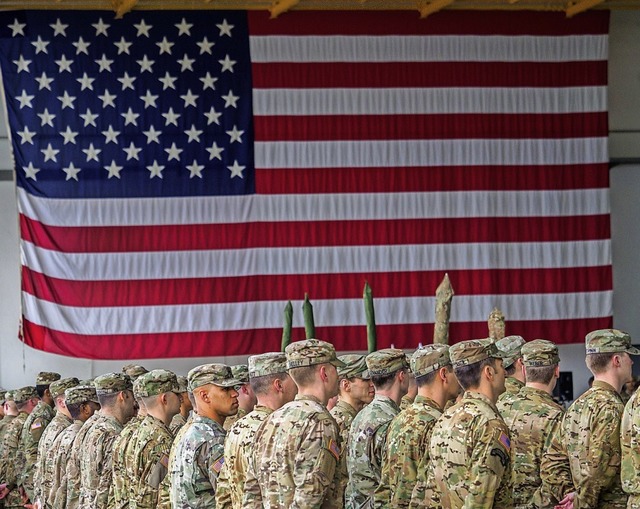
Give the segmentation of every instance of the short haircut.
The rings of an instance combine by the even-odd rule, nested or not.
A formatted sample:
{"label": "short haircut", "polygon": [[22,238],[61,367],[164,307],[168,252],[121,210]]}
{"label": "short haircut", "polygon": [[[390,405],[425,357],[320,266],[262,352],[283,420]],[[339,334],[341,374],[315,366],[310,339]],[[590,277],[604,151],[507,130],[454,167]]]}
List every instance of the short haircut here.
{"label": "short haircut", "polygon": [[196,403],[194,395],[192,391],[187,391],[187,393],[186,393],[188,398],[191,403],[192,406],[195,410],[196,406]]}
{"label": "short haircut", "polygon": [[483,369],[487,366],[495,367],[495,359],[491,357],[475,363],[454,368],[455,374],[461,387],[465,390],[476,388],[480,385],[481,376]]}
{"label": "short haircut", "polygon": [[316,381],[316,375],[318,368],[323,364],[318,364],[316,365],[299,367],[290,369],[289,374],[297,385],[303,387],[307,387],[314,384]]}
{"label": "short haircut", "polygon": [[257,395],[266,395],[270,393],[273,385],[274,381],[278,380],[283,381],[286,379],[287,375],[286,373],[277,373],[273,374],[270,374],[258,377],[251,378],[249,383],[253,391]]}
{"label": "short haircut", "polygon": [[[438,375],[439,369],[432,372],[415,378],[418,389],[428,385],[429,385],[435,381]],[[447,369],[449,370],[452,368],[448,365]]]}
{"label": "short haircut", "polygon": [[506,375],[508,376],[512,376],[516,371],[516,366],[515,362],[508,367],[509,368],[505,368]]}
{"label": "short haircut", "polygon": [[49,384],[43,384],[41,385],[36,385],[36,388],[38,396],[42,399],[44,397],[45,391],[49,389]]}
{"label": "short haircut", "polygon": [[31,398],[19,403],[16,402],[16,405],[17,409],[19,412],[23,410],[27,405],[31,399]]}
{"label": "short haircut", "polygon": [[101,407],[112,408],[114,407],[116,403],[117,397],[120,392],[114,392],[116,393],[102,394],[98,394],[98,399]]}
{"label": "short haircut", "polygon": [[611,352],[607,353],[600,353],[590,354],[586,356],[585,362],[589,370],[595,375],[601,374],[606,371],[613,356],[622,354],[625,352],[616,352],[612,353]]}
{"label": "short haircut", "polygon": [[81,411],[81,407],[83,403],[74,403],[66,405],[66,406],[73,420],[78,420],[80,417]]}
{"label": "short haircut", "polygon": [[395,378],[396,374],[400,371],[404,371],[404,369],[400,369],[393,372],[393,373],[381,375],[371,375],[371,380],[373,383],[375,388],[379,390],[383,390],[388,389],[393,385]]}
{"label": "short haircut", "polygon": [[555,373],[558,364],[548,366],[540,366],[532,367],[526,366],[525,369],[526,378],[527,382],[539,383],[546,384],[550,383]]}

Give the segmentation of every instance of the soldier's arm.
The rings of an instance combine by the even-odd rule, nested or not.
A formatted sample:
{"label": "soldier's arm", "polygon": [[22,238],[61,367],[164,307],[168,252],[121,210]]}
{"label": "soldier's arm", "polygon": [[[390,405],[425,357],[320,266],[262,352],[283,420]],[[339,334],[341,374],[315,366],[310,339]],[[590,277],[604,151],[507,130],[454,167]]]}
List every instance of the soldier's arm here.
{"label": "soldier's arm", "polygon": [[137,485],[139,491],[135,493],[136,507],[139,509],[155,509],[158,504],[161,485],[168,473],[168,463],[171,444],[170,437],[158,437],[157,441],[148,443],[142,451],[137,459],[139,468],[141,468],[140,475],[141,482]]}
{"label": "soldier's arm", "polygon": [[621,478],[623,490],[630,495],[640,495],[640,401],[635,394],[627,404],[624,410],[621,425],[620,435],[621,439],[621,453],[622,457],[621,468]]}
{"label": "soldier's arm", "polygon": [[[559,489],[556,489],[554,493],[549,482],[542,481],[541,485],[537,488],[532,497],[531,504],[536,508],[542,508],[553,507],[562,499],[561,492],[566,490],[566,493],[573,491],[572,481],[570,471],[567,467],[568,463],[559,463],[565,465],[564,469],[560,469],[557,474],[554,475],[552,480],[555,486],[563,486]],[[551,417],[545,430],[546,435],[543,450],[546,454],[554,451],[553,441],[555,436],[560,433],[560,429],[563,413],[558,413],[556,417]],[[551,467],[541,467],[540,472],[541,478],[546,474],[545,469]],[[541,463],[545,461],[543,456]]]}
{"label": "soldier's arm", "polygon": [[112,457],[113,445],[118,435],[108,434],[103,434],[101,439],[97,444],[97,450],[102,453],[101,457],[97,460],[99,463],[99,470],[100,474],[95,498],[99,507],[107,507],[112,481]]}
{"label": "soldier's arm", "polygon": [[[563,418],[553,433],[551,439],[547,448],[541,459],[540,472],[542,483],[542,492],[552,497],[554,502],[558,502],[564,498],[567,494],[575,490],[572,477],[569,458],[564,443],[562,427]],[[543,507],[542,501],[538,501],[540,507]]]}
{"label": "soldier's arm", "polygon": [[[232,504],[230,482],[230,471],[231,465],[228,461],[223,464],[217,479],[217,486],[215,496],[217,509],[232,509]],[[227,440],[225,448],[225,456],[227,459],[231,456],[229,447],[230,441]]]}
{"label": "soldier's arm", "polygon": [[[242,509],[263,509],[262,496],[254,465],[254,459],[253,454],[250,454],[248,458],[246,471],[245,474],[245,481],[242,504]],[[254,439],[254,444],[258,441]]]}
{"label": "soldier's arm", "polygon": [[22,445],[23,458],[23,462],[20,478],[20,483],[30,500],[35,501],[34,486],[34,478],[38,456],[38,444],[44,430],[48,423],[43,417],[38,417],[29,424],[27,424],[23,430],[23,437],[24,441]]}
{"label": "soldier's arm", "polygon": [[391,489],[390,485],[391,473],[391,461],[396,460],[394,453],[390,448],[390,444],[385,442],[385,446],[384,449],[386,452],[382,461],[381,470],[380,481],[374,492],[373,501],[373,508],[378,509],[383,509],[390,506],[391,498]]}

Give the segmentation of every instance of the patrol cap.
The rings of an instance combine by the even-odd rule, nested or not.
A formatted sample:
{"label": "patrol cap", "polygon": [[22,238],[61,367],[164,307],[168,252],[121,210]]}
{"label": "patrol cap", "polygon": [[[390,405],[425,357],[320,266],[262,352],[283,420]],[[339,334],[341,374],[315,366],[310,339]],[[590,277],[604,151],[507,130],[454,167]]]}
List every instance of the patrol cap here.
{"label": "patrol cap", "polygon": [[453,367],[455,368],[476,363],[489,358],[504,358],[505,354],[499,351],[494,342],[490,339],[474,339],[461,342],[451,346],[449,352]]}
{"label": "patrol cap", "polygon": [[373,352],[367,355],[366,362],[370,376],[376,376],[392,374],[401,369],[409,368],[409,363],[406,355],[402,349],[388,348]]}
{"label": "patrol cap", "polygon": [[37,390],[35,386],[26,386],[19,389],[13,390],[13,397],[16,404],[21,404],[32,398],[38,398]]}
{"label": "patrol cap", "polygon": [[172,392],[179,393],[179,387],[176,375],[172,372],[164,369],[156,369],[141,375],[133,382],[133,390],[135,398],[143,398],[155,396],[165,393]]}
{"label": "patrol cap", "polygon": [[496,341],[496,345],[499,350],[505,354],[503,361],[504,367],[507,368],[514,364],[516,360],[522,356],[521,353],[522,346],[526,343],[523,337],[516,335],[510,335]]}
{"label": "patrol cap", "polygon": [[131,380],[129,376],[123,373],[118,373],[114,372],[101,375],[95,378],[94,383],[95,388],[98,395],[106,395],[119,393],[119,392],[133,389]]}
{"label": "patrol cap", "polygon": [[36,385],[49,385],[53,382],[60,380],[61,376],[59,373],[51,372],[40,372],[37,376],[36,381]]}
{"label": "patrol cap", "polygon": [[193,392],[197,388],[206,385],[212,384],[221,387],[233,387],[241,384],[241,382],[233,377],[231,369],[227,364],[206,364],[198,366],[189,371],[187,376],[188,380],[188,385],[189,391]]}
{"label": "patrol cap", "polygon": [[250,379],[256,378],[264,376],[285,373],[287,372],[287,362],[285,353],[281,352],[271,352],[262,354],[250,356],[248,359],[248,374]]}
{"label": "patrol cap", "polygon": [[247,364],[241,364],[239,365],[231,366],[232,376],[243,384],[249,383],[249,370]]}
{"label": "patrol cap", "polygon": [[287,361],[287,369],[310,366],[319,364],[328,363],[332,364],[337,368],[345,366],[343,362],[337,359],[336,352],[334,346],[327,342],[316,339],[308,339],[291,343],[285,348],[285,352]]}
{"label": "patrol cap", "polygon": [[640,355],[640,351],[631,345],[631,339],[628,333],[615,329],[604,329],[593,331],[587,334],[585,338],[586,354],[626,352],[631,355]]}
{"label": "patrol cap", "polygon": [[4,396],[4,400],[5,402],[10,401],[14,401],[14,391],[10,391],[12,390],[6,392]]}
{"label": "patrol cap", "polygon": [[186,377],[184,376],[177,376],[178,388],[179,388],[178,392],[180,393],[184,393],[188,391],[188,381]]}
{"label": "patrol cap", "polygon": [[77,385],[79,386],[72,387],[65,390],[65,402],[67,405],[84,403],[89,402],[99,403],[95,387],[91,385]]}
{"label": "patrol cap", "polygon": [[449,353],[449,346],[442,344],[429,344],[415,351],[410,360],[411,369],[416,378],[427,375],[438,370],[443,367],[452,365]]}
{"label": "patrol cap", "polygon": [[65,394],[66,389],[79,385],[79,381],[76,377],[71,377],[58,380],[52,383],[49,388],[51,394],[53,398],[61,396]]}
{"label": "patrol cap", "polygon": [[0,404],[4,404],[4,403],[6,399],[6,393],[8,392],[3,389],[1,389],[0,392]]}
{"label": "patrol cap", "polygon": [[368,369],[365,355],[351,354],[347,354],[337,358],[345,364],[345,366],[338,369],[338,374],[341,379],[350,378],[361,378],[366,380],[370,379],[370,375]]}
{"label": "patrol cap", "polygon": [[93,386],[95,378],[87,378],[89,379],[84,379],[79,381],[79,385],[88,385]]}
{"label": "patrol cap", "polygon": [[122,372],[130,377],[132,381],[136,380],[140,376],[148,372],[148,370],[142,366],[133,364],[129,364],[122,367]]}
{"label": "patrol cap", "polygon": [[550,366],[558,364],[560,362],[558,346],[550,341],[541,339],[537,339],[526,343],[522,348],[522,352],[523,364],[527,367],[535,367]]}

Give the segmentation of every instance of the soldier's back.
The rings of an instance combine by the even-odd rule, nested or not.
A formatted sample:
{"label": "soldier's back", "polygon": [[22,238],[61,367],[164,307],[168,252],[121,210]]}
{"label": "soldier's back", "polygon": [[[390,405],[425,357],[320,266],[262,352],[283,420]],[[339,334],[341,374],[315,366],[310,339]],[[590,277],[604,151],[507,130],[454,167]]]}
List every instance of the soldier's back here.
{"label": "soldier's back", "polygon": [[22,503],[20,495],[16,485],[18,481],[19,474],[15,460],[18,450],[23,427],[29,415],[24,412],[20,412],[18,416],[7,425],[3,434],[1,447],[2,455],[0,458],[0,479],[9,486],[13,488],[4,499],[5,507],[22,507]]}
{"label": "soldier's back", "polygon": [[80,457],[83,447],[84,440],[87,434],[98,420],[100,414],[96,412],[84,423],[78,431],[73,441],[69,455],[69,460],[66,466],[66,472],[65,476],[67,485],[66,502],[67,509],[78,509],[80,496],[81,482],[81,468]]}
{"label": "soldier's back", "polygon": [[51,506],[47,498],[51,490],[52,479],[53,475],[52,466],[53,468],[51,449],[54,442],[61,432],[72,424],[72,420],[61,412],[57,412],[52,420],[43,432],[38,445],[37,463],[34,478],[34,490],[36,498],[39,499],[43,507]]}
{"label": "soldier's back", "polygon": [[112,481],[108,504],[110,509],[123,509],[129,506],[129,498],[127,492],[127,474],[125,466],[125,459],[126,449],[131,438],[143,420],[143,416],[134,416],[124,427],[122,431],[114,441],[112,455]]}
{"label": "soldier's back", "polygon": [[24,424],[21,437],[20,450],[18,457],[18,467],[20,470],[19,483],[23,487],[29,498],[33,502],[35,498],[34,483],[34,479],[38,454],[38,446],[40,439],[46,428],[53,419],[55,415],[54,410],[46,403],[40,400],[29,416]]}
{"label": "soldier's back", "polygon": [[48,500],[49,506],[54,509],[65,509],[67,506],[67,484],[66,467],[69,461],[73,442],[82,426],[82,421],[73,421],[75,422],[62,431],[55,439],[50,450],[52,478],[48,493],[45,494],[45,499]]}

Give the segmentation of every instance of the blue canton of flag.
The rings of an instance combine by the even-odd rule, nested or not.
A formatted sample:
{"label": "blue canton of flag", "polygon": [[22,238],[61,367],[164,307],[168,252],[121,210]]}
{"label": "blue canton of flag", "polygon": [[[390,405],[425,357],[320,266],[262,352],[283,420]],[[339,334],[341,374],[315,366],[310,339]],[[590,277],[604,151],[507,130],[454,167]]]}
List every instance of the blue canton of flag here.
{"label": "blue canton of flag", "polygon": [[251,77],[246,14],[241,12],[187,11],[179,22],[162,12],[136,12],[116,21],[110,13],[33,11],[3,14],[0,35],[5,50],[0,55],[17,175],[18,184],[31,194],[56,198],[133,197],[251,194],[255,190],[254,176]]}

